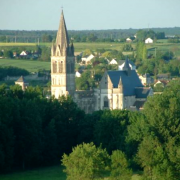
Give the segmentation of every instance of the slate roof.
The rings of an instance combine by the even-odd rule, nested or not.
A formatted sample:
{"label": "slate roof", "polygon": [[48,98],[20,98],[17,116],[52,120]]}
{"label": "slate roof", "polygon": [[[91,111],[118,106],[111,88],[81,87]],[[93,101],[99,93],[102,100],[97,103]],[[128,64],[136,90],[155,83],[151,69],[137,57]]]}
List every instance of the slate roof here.
{"label": "slate roof", "polygon": [[123,86],[123,91],[125,96],[129,96],[136,95],[135,88],[138,87],[143,87],[143,86],[135,70],[131,70],[131,72],[129,76],[128,77],[127,71],[107,71],[107,73],[109,76],[113,85],[113,88],[118,88],[118,85],[120,77],[121,77],[121,79]]}
{"label": "slate roof", "polygon": [[149,96],[150,88],[148,87],[137,87],[135,88],[136,98],[147,98],[148,94]]}

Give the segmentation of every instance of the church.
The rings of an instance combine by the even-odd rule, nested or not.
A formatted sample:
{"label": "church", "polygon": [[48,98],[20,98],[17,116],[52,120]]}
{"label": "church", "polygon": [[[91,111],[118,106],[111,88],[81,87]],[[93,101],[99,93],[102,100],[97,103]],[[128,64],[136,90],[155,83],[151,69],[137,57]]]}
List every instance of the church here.
{"label": "church", "polygon": [[87,113],[92,113],[93,111],[107,109],[123,109],[140,110],[146,100],[148,95],[152,95],[152,91],[151,88],[143,86],[135,70],[130,67],[128,59],[127,58],[121,70],[113,71],[106,71],[103,76],[100,83],[99,88],[83,91],[77,91],[75,85],[75,65],[74,48],[73,43],[70,44],[69,40],[65,21],[63,12],[62,10],[60,21],[60,23],[56,38],[56,42],[52,45],[51,52],[51,95],[57,98],[63,95],[65,96],[70,95],[76,103],[80,109],[84,110]]}

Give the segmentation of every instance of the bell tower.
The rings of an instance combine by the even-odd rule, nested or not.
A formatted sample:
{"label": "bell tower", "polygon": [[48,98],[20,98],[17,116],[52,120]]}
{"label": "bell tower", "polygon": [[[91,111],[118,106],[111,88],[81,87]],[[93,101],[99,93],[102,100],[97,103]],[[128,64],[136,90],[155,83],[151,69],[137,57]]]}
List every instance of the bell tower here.
{"label": "bell tower", "polygon": [[75,65],[74,48],[73,43],[69,44],[69,40],[65,22],[63,11],[62,10],[60,21],[60,23],[56,38],[56,43],[52,44],[51,53],[51,95],[56,97],[54,98],[59,98],[59,96],[65,95],[65,96],[69,94],[69,95],[74,96],[75,88],[75,73],[74,68],[75,70]]}

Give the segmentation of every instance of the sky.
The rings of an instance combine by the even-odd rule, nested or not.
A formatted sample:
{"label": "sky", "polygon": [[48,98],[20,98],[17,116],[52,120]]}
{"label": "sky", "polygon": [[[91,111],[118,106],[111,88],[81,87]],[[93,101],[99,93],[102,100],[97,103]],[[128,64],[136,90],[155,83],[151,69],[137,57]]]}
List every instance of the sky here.
{"label": "sky", "polygon": [[0,29],[3,30],[57,30],[59,26],[59,22],[62,9],[63,8],[66,24],[68,30],[95,30],[118,29],[128,29],[130,28],[137,29],[159,27],[180,27],[180,0],[0,0]]}

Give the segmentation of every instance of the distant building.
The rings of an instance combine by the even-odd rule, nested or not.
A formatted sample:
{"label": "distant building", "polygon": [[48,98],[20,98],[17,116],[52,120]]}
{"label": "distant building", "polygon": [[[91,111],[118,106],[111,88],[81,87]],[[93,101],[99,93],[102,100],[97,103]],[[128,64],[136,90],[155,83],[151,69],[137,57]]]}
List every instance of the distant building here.
{"label": "distant building", "polygon": [[149,38],[148,37],[145,41],[146,44],[151,43],[153,43],[153,39]]}
{"label": "distant building", "polygon": [[108,63],[112,65],[118,64],[116,60],[114,59],[113,59]]}
{"label": "distant building", "polygon": [[122,70],[120,71],[107,71],[103,76],[100,83],[99,94],[98,91],[95,93],[96,97],[100,97],[99,102],[97,100],[97,105],[94,107],[101,109],[137,109],[135,110],[142,108],[143,105],[146,100],[147,96],[152,94],[153,93],[151,88],[147,88],[143,86],[135,70],[131,70],[128,60],[126,60],[125,64]]}
{"label": "distant building", "polygon": [[81,60],[85,62],[85,64],[88,64],[95,56],[91,54],[92,55],[90,55],[86,57],[81,58]]}
{"label": "distant building", "polygon": [[162,85],[160,86],[164,87],[170,82],[167,80],[157,80],[154,85],[155,88],[157,85]]}
{"label": "distant building", "polygon": [[126,41],[127,43],[131,43],[132,41],[132,39],[131,38],[127,38]]}
{"label": "distant building", "polygon": [[[121,60],[119,61],[118,70],[122,70],[125,64],[125,60]],[[136,67],[134,63],[130,60],[128,60],[130,68],[132,69],[130,70],[136,70]]]}
{"label": "distant building", "polygon": [[22,76],[16,81],[15,82],[16,85],[20,85],[21,86],[23,91],[28,87],[29,83],[26,82],[23,76]]}
{"label": "distant building", "polygon": [[166,74],[158,74],[157,76],[157,80],[169,80],[170,78],[170,74],[168,73]]}
{"label": "distant building", "polygon": [[76,70],[75,77],[81,77],[81,73],[80,73],[77,71]]}
{"label": "distant building", "polygon": [[153,83],[154,83],[154,79],[147,73],[141,76],[139,76],[140,79],[143,85],[149,85]]}
{"label": "distant building", "polygon": [[28,54],[28,52],[24,51],[23,50],[20,54],[20,56],[27,56]]}

